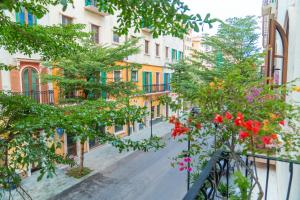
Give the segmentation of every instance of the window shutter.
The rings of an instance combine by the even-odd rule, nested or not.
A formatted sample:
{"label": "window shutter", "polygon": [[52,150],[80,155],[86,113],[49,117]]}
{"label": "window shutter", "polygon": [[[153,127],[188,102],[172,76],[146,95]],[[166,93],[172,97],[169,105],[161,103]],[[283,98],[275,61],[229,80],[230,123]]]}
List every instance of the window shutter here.
{"label": "window shutter", "polygon": [[23,8],[20,10],[19,17],[19,23],[22,25],[26,24],[25,23],[25,12]]}
{"label": "window shutter", "polygon": [[91,4],[91,0],[85,0],[85,6],[90,6]]}
{"label": "window shutter", "polygon": [[180,59],[180,51],[177,51],[177,59],[175,60],[179,61]]}
{"label": "window shutter", "polygon": [[170,86],[171,80],[171,75],[172,74],[168,73],[168,90],[171,90]]}
{"label": "window shutter", "polygon": [[142,72],[142,84],[143,90],[145,93],[146,89],[146,72]]}
{"label": "window shutter", "polygon": [[21,13],[17,12],[15,13],[16,17],[16,22],[18,23],[20,19],[19,18],[19,14]]}
{"label": "window shutter", "polygon": [[163,88],[165,92],[166,90],[166,73],[163,73]]}
{"label": "window shutter", "polygon": [[[106,72],[101,72],[101,83],[104,85],[106,85],[107,76]],[[107,98],[107,94],[106,91],[102,91],[101,95],[103,99],[106,99]]]}
{"label": "window shutter", "polygon": [[152,92],[152,72],[149,72],[150,79],[149,83],[150,82],[149,86],[150,84],[150,92]]}
{"label": "window shutter", "polygon": [[27,16],[28,18],[28,25],[31,26],[33,25],[34,21],[33,17],[34,17],[29,11]]}

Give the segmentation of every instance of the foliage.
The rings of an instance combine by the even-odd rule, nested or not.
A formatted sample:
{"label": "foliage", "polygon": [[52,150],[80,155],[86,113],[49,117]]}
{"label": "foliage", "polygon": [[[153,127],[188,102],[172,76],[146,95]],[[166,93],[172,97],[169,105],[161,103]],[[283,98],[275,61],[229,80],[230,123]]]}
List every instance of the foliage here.
{"label": "foliage", "polygon": [[[139,51],[136,46],[138,39],[128,41],[123,44],[116,47],[102,47],[87,43],[86,46],[87,51],[83,52],[79,52],[53,60],[45,64],[58,72],[51,75],[46,75],[43,77],[44,81],[50,81],[60,88],[60,96],[63,100],[76,97],[77,102],[70,104],[64,104],[63,108],[65,115],[60,119],[63,119],[62,127],[70,137],[72,135],[75,141],[80,141],[81,147],[81,151],[80,168],[83,169],[84,159],[84,143],[90,139],[98,139],[102,142],[109,141],[121,151],[130,149],[147,151],[152,148],[156,149],[162,146],[157,138],[136,142],[128,140],[122,140],[106,132],[104,127],[110,127],[116,125],[128,125],[137,121],[141,122],[146,113],[145,108],[130,104],[130,99],[136,95],[141,94],[135,84],[128,80],[107,80],[106,75],[111,74],[116,70],[129,70],[138,68],[139,65],[132,63],[118,62]],[[108,95],[110,100],[105,100]]]}
{"label": "foliage", "polygon": [[81,173],[81,169],[77,167],[76,168],[72,168],[69,170],[68,171],[66,174],[69,176],[79,179],[91,173],[93,171],[88,168],[84,167]]}
{"label": "foliage", "polygon": [[240,171],[238,171],[234,173],[234,183],[239,189],[240,194],[239,194],[232,198],[230,199],[236,199],[236,200],[240,199],[241,200],[245,200],[249,199],[248,194],[248,190],[250,189],[251,185],[248,179],[245,177],[243,175]]}
{"label": "foliage", "polygon": [[19,185],[20,181],[20,177],[15,175],[18,169],[20,173],[26,172],[32,164],[35,164],[40,170],[39,180],[47,173],[47,177],[52,177],[55,172],[55,163],[72,164],[72,161],[57,154],[55,150],[61,146],[60,141],[53,139],[56,137],[55,128],[60,126],[59,121],[55,118],[60,115],[60,111],[55,107],[44,105],[40,105],[31,100],[26,97],[18,96],[17,95],[12,97],[2,93],[0,95],[1,114],[0,137],[0,156],[1,160],[0,171],[0,185],[4,188],[9,189],[13,183],[13,185]]}
{"label": "foliage", "polygon": [[[198,157],[200,161],[206,160],[203,156],[207,151],[207,156],[218,149],[229,151],[230,157],[237,163],[238,169],[245,167],[245,163],[236,152],[244,154],[249,152],[253,154],[262,153],[269,155],[274,154],[279,157],[291,158],[299,155],[300,138],[297,123],[299,119],[299,107],[293,102],[287,103],[284,97],[290,94],[293,83],[281,86],[265,84],[266,80],[260,73],[259,65],[261,67],[262,56],[256,46],[257,35],[256,31],[257,23],[253,21],[253,17],[228,19],[227,22],[220,25],[218,32],[215,36],[204,36],[204,44],[210,46],[211,52],[196,52],[191,60],[174,65],[175,71],[172,82],[172,87],[179,97],[200,110],[200,114],[189,114],[185,116],[186,122],[181,119],[175,119],[175,127],[187,127],[190,131],[178,132],[172,132],[176,136],[182,134],[188,135],[183,140],[191,140],[191,149],[189,153],[192,157]],[[259,186],[259,199],[263,198],[263,192],[257,176],[249,168],[250,177],[254,183],[248,191],[248,197],[252,192],[254,187]],[[222,53],[222,62],[216,59],[218,52]]]}

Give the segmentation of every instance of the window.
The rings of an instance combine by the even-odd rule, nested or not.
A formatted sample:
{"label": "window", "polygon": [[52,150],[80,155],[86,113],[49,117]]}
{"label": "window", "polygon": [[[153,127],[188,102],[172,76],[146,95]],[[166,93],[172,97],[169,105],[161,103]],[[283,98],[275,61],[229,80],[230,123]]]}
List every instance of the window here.
{"label": "window", "polygon": [[160,117],[160,105],[157,105],[157,117]]}
{"label": "window", "polygon": [[151,92],[152,92],[152,72],[143,72],[142,74],[143,88],[144,92],[148,93]]}
{"label": "window", "polygon": [[37,20],[36,16],[35,16],[29,12],[24,8],[21,8],[20,12],[17,12],[16,15],[16,22],[21,24],[22,25],[27,25],[31,26],[37,24]]}
{"label": "window", "polygon": [[174,49],[172,49],[172,60],[176,60],[176,50]]}
{"label": "window", "polygon": [[99,44],[99,26],[95,25],[92,24],[91,27],[92,37],[92,41],[97,44]]}
{"label": "window", "polygon": [[160,55],[160,44],[156,44],[156,56],[159,57]]}
{"label": "window", "polygon": [[118,43],[120,42],[120,36],[115,32],[113,32],[113,42]]}
{"label": "window", "polygon": [[123,125],[115,125],[115,133],[116,133],[120,132],[124,130],[123,127]]}
{"label": "window", "polygon": [[138,71],[134,70],[132,70],[131,73],[131,81],[136,82],[138,82]]}
{"label": "window", "polygon": [[160,77],[160,73],[158,72],[156,72],[156,84],[159,85],[159,84],[160,80],[159,82]]}
{"label": "window", "polygon": [[168,59],[169,57],[169,47],[165,47],[165,58]]}
{"label": "window", "polygon": [[31,67],[28,67],[24,69],[22,73],[22,84],[23,94],[26,96],[28,96],[39,102],[39,82],[38,73],[35,69]]}
{"label": "window", "polygon": [[72,24],[73,19],[70,17],[63,15],[62,16],[62,24],[65,25]]}
{"label": "window", "polygon": [[149,55],[149,41],[147,40],[145,40],[145,54]]}
{"label": "window", "polygon": [[85,6],[92,6],[96,7],[97,5],[97,0],[85,0]]}
{"label": "window", "polygon": [[117,82],[121,80],[121,71],[114,71],[114,81]]}

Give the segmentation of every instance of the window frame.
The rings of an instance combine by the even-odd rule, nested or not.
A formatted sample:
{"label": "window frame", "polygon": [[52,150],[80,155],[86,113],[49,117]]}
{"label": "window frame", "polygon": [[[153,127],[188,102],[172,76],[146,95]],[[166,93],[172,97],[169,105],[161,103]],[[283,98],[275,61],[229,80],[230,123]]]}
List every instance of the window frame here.
{"label": "window frame", "polygon": [[[121,70],[114,70],[113,73],[113,78],[114,82],[118,82],[122,80],[122,75]],[[118,72],[120,73],[119,79],[117,81],[116,78],[115,73]]]}
{"label": "window frame", "polygon": [[161,44],[157,43],[155,45],[155,53],[156,57],[160,57],[160,45]]}
{"label": "window frame", "polygon": [[[138,70],[131,70],[131,81],[134,82],[138,82]],[[132,75],[134,74],[132,73],[136,73],[136,77],[135,78],[137,79],[134,80]]]}
{"label": "window frame", "polygon": [[144,49],[144,53],[147,55],[149,55],[149,49],[150,51],[149,45],[150,47],[150,41],[148,40],[144,40],[144,44],[145,48]]}
{"label": "window frame", "polygon": [[[97,44],[101,43],[100,42],[100,26],[93,24],[91,24],[92,39],[93,42]],[[95,31],[96,34],[94,34],[94,30],[92,29],[96,29],[96,33]]]}
{"label": "window frame", "polygon": [[[61,20],[62,25],[66,25],[73,24],[73,20],[74,20],[72,17],[65,15],[62,14],[61,16],[63,16],[61,18],[62,22]],[[69,23],[64,23],[64,19],[68,20],[67,21],[65,21]]]}

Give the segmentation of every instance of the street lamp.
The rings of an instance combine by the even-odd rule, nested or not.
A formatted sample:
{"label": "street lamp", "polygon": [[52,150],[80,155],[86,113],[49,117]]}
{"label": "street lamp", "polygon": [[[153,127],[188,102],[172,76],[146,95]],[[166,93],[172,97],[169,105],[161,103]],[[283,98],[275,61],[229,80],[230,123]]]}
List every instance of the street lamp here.
{"label": "street lamp", "polygon": [[153,126],[152,122],[152,118],[153,120],[152,115],[152,96],[150,96],[150,129],[151,127],[150,132],[150,136],[152,139],[153,135],[153,129],[152,124]]}

